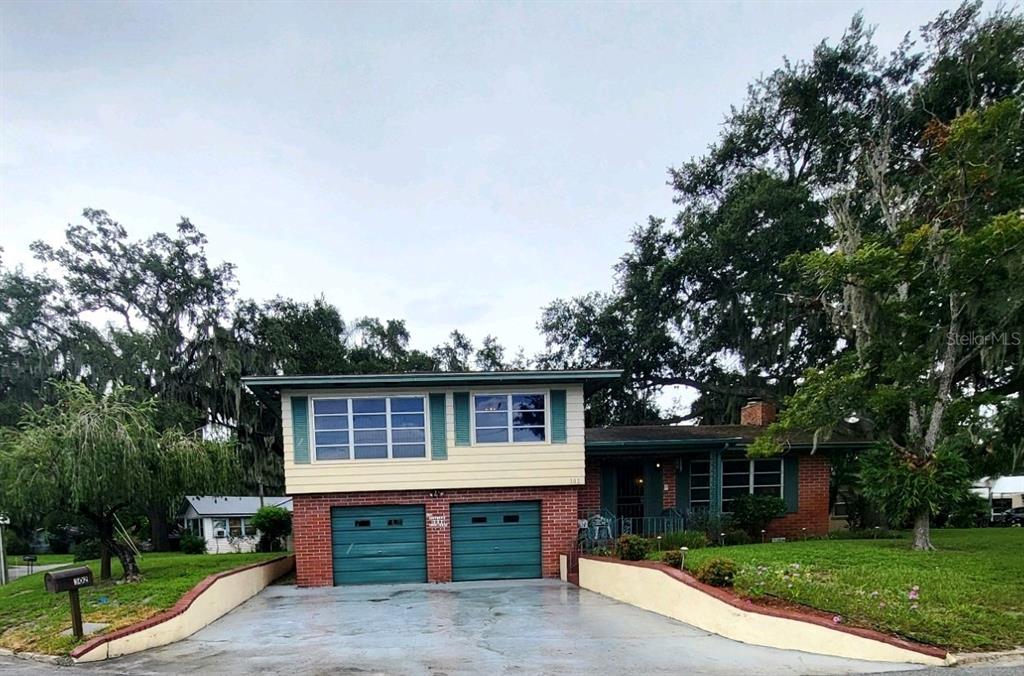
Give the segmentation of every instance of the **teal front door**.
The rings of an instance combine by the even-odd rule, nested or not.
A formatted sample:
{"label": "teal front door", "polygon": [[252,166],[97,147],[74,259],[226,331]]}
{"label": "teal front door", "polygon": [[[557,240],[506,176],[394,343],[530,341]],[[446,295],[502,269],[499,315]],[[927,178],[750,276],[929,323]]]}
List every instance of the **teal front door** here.
{"label": "teal front door", "polygon": [[344,507],[332,509],[332,533],[333,581],[334,585],[427,582],[424,505],[407,506]]}
{"label": "teal front door", "polygon": [[533,578],[541,577],[541,549],[540,504],[536,502],[500,502],[496,503],[451,504],[451,516],[452,577],[454,581]]}

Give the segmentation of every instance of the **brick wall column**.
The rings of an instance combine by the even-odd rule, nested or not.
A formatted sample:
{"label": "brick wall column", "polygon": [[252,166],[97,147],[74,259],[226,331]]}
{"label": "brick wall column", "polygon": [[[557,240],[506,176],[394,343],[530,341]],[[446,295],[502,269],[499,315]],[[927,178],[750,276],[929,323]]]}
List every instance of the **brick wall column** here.
{"label": "brick wall column", "polygon": [[801,455],[798,462],[799,472],[798,511],[784,516],[771,522],[767,529],[767,537],[786,537],[791,539],[809,535],[826,535],[829,530],[829,491],[831,468],[830,462],[825,455],[820,453],[813,455]]}
{"label": "brick wall column", "polygon": [[601,504],[601,499],[600,495],[601,487],[601,462],[593,458],[587,458],[585,462],[585,484],[578,490],[578,509],[582,512],[589,515],[600,510]]}
{"label": "brick wall column", "polygon": [[661,459],[664,486],[663,495],[663,509],[676,508],[676,499],[677,495],[676,480],[676,460],[672,458]]}
{"label": "brick wall column", "polygon": [[314,496],[296,495],[293,499],[293,546],[296,557],[296,579],[298,586],[328,586],[333,584],[333,563],[331,549],[331,530],[330,507],[326,502]]}
{"label": "brick wall column", "polygon": [[429,497],[426,503],[426,521],[427,573],[428,582],[448,582],[452,580],[451,557],[451,532],[450,503],[445,497]]}

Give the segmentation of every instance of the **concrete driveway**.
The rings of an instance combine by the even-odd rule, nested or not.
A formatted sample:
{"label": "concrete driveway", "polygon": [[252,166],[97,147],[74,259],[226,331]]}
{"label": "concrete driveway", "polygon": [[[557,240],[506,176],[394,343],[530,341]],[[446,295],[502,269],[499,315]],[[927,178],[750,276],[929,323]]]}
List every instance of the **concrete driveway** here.
{"label": "concrete driveway", "polygon": [[[103,663],[59,670],[76,673],[165,674],[199,671],[212,674],[589,674],[819,674],[862,673],[907,669],[908,665],[892,665],[843,659],[744,645],[557,581],[528,581],[306,589],[275,585],[190,638],[173,645]],[[31,670],[29,663],[22,662],[11,670]],[[54,666],[37,665],[52,673]],[[1,665],[0,673],[12,673]]]}

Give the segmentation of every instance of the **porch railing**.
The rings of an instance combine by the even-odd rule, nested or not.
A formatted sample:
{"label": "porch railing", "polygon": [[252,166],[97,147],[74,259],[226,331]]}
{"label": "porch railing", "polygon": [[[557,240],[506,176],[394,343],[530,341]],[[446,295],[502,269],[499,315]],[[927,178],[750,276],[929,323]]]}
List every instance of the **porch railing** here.
{"label": "porch railing", "polygon": [[597,512],[579,513],[579,535],[578,540],[584,550],[609,544],[623,534],[632,534],[653,538],[684,530],[686,526],[686,517],[676,510],[671,509],[659,516],[629,517],[616,517],[606,510]]}

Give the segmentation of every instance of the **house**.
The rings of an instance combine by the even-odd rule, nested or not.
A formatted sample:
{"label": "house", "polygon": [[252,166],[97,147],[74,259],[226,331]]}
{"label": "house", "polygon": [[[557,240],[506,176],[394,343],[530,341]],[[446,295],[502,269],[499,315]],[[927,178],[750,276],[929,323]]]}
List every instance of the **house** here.
{"label": "house", "polygon": [[179,514],[184,530],[205,539],[207,543],[207,553],[238,553],[255,551],[259,540],[259,534],[251,522],[251,517],[263,506],[280,506],[292,511],[292,498],[288,497],[228,496],[186,496]]}
{"label": "house", "polygon": [[1012,508],[1024,507],[1024,476],[1003,476],[1001,477],[984,477],[975,482],[971,488],[972,492],[988,501],[993,515],[1000,513]]}
{"label": "house", "polygon": [[698,509],[722,512],[740,492],[773,493],[785,497],[791,511],[772,525],[772,535],[824,534],[828,528],[829,463],[823,452],[811,454],[809,441],[791,445],[783,458],[749,461],[742,454],[771,414],[767,403],[744,411],[744,425],[720,427],[631,427],[584,430],[585,397],[622,376],[615,370],[545,371],[246,377],[243,383],[267,406],[282,413],[286,491],[294,500],[293,534],[299,586],[548,577],[559,574],[559,556],[575,547],[580,518],[599,510],[610,515],[620,527],[648,533]]}

